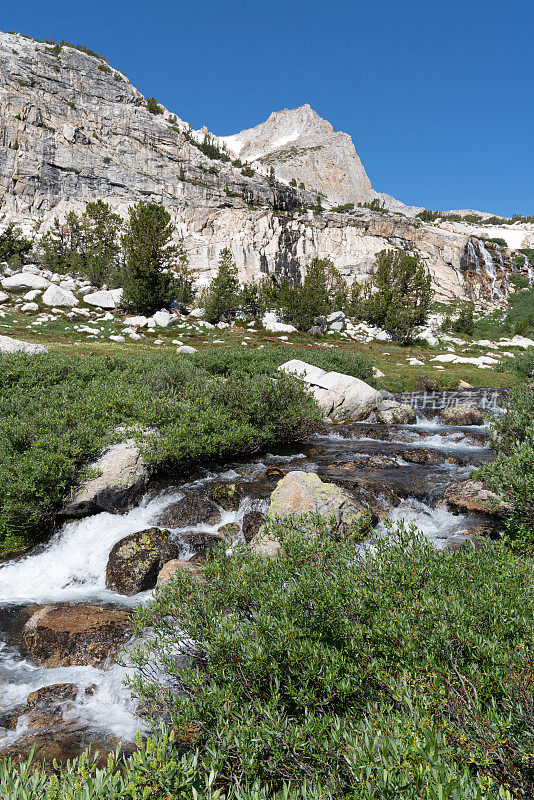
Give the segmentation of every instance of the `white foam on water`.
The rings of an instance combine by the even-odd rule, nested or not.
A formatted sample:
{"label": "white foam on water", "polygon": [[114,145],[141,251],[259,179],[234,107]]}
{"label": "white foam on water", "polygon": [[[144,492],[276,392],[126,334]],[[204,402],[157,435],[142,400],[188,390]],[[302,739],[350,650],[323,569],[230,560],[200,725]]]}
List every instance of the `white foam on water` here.
{"label": "white foam on water", "polygon": [[[152,499],[145,499],[140,505],[124,515],[118,515],[105,512],[66,524],[53,536],[47,546],[34,554],[30,554],[18,560],[0,565],[0,601],[4,604],[17,604],[101,600],[126,604],[129,600],[105,589],[105,574],[109,553],[114,544],[129,534],[151,527],[152,521],[165,506],[182,496],[181,492]],[[139,602],[139,594],[132,603]]]}
{"label": "white foam on water", "polygon": [[[389,512],[388,517],[393,523],[402,522],[406,525],[414,524],[427,538],[439,547],[443,545],[446,539],[450,536],[466,529],[476,523],[476,519],[468,515],[453,514],[444,504],[436,508],[411,498],[407,498]],[[383,521],[376,527],[377,533],[386,533],[387,529]]]}

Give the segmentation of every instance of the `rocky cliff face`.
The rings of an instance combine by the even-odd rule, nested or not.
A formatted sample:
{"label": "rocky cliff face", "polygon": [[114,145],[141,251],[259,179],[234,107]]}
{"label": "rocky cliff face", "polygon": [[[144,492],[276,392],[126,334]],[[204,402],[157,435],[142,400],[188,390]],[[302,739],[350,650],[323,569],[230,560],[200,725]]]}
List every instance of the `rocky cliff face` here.
{"label": "rocky cliff face", "polygon": [[[440,298],[460,298],[473,288],[472,266],[467,281],[464,261],[470,233],[461,226],[446,230],[397,213],[382,214],[359,208],[348,214],[326,213],[318,216],[304,207],[314,205],[318,191],[323,191],[333,204],[376,197],[349,137],[334,130],[309,107],[274,113],[264,124],[224,140],[227,147],[244,160],[255,161],[260,167],[248,178],[228,160],[208,158],[197,144],[203,140],[184,122],[161,106],[159,115],[148,112],[145,99],[124,76],[100,57],[69,46],[57,47],[19,35],[0,33],[0,191],[4,224],[14,220],[29,234],[37,235],[70,209],[82,211],[88,201],[101,197],[123,216],[131,203],[143,198],[164,203],[171,213],[200,282],[207,282],[215,271],[219,249],[231,246],[242,278],[251,279],[264,272],[303,274],[311,258],[329,256],[346,277],[361,280],[369,273],[376,253],[385,247],[415,248],[425,260]],[[309,187],[303,190],[288,185],[293,178]],[[269,181],[267,175],[272,164],[279,180]]]}

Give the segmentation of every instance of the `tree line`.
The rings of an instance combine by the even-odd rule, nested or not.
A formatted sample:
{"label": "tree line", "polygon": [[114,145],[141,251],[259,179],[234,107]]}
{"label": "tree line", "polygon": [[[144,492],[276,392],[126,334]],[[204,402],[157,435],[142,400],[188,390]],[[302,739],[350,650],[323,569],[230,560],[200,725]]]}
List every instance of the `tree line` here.
{"label": "tree line", "polygon": [[[299,330],[319,333],[328,314],[340,311],[355,319],[386,330],[395,341],[405,344],[412,342],[417,327],[424,324],[433,296],[430,277],[415,251],[383,250],[377,254],[369,279],[362,285],[355,279],[350,287],[330,258],[313,258],[303,278],[272,274],[245,284],[240,284],[236,263],[228,246],[221,249],[216,274],[209,286],[197,292],[186,252],[182,242],[175,243],[175,229],[168,211],[160,204],[141,200],[130,208],[125,222],[103,200],[88,203],[83,213],[70,212],[63,222],[56,218],[49,231],[42,236],[36,247],[36,255],[44,266],[59,274],[71,273],[84,276],[95,286],[119,287],[123,289],[122,303],[126,309],[147,314],[173,303],[186,307],[195,301],[205,309],[205,318],[211,323],[230,322],[239,311],[254,318],[269,310],[275,310],[281,319]],[[34,246],[11,225],[0,237],[0,255],[14,266],[27,256]]]}

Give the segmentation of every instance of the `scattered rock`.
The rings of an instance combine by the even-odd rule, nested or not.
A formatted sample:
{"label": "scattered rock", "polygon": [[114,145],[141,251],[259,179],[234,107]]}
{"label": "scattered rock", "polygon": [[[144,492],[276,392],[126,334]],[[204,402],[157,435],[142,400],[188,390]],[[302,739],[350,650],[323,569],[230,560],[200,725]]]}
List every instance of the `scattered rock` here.
{"label": "scattered rock", "polygon": [[78,665],[90,665],[102,668],[110,657],[114,655],[126,638],[130,612],[126,610],[87,604],[72,605],[67,604],[45,606],[30,617],[23,629],[23,641],[31,656],[36,662],[50,668]]}
{"label": "scattered rock", "polygon": [[26,292],[30,290],[38,289],[41,290],[46,289],[49,285],[49,281],[42,276],[33,274],[25,271],[2,279],[1,284],[4,289],[8,291],[20,292],[22,291]]}
{"label": "scattered rock", "polygon": [[234,483],[229,484],[221,483],[215,483],[211,489],[209,495],[210,500],[217,504],[227,511],[234,511],[238,510],[241,500],[243,492],[241,486]]}
{"label": "scattered rock", "polygon": [[122,290],[103,290],[84,295],[84,302],[97,307],[105,309],[114,309],[120,301],[120,296],[116,292],[122,292]]}
{"label": "scattered rock", "polygon": [[442,410],[440,416],[447,425],[461,426],[480,425],[484,424],[484,417],[481,411],[473,405],[465,404],[459,404]]}
{"label": "scattered rock", "polygon": [[104,451],[90,466],[91,471],[97,471],[96,476],[84,481],[78,488],[74,490],[70,499],[62,508],[62,515],[78,517],[102,511],[117,512],[125,510],[142,492],[148,481],[148,470],[142,458],[138,447],[132,439],[112,445]]}
{"label": "scattered rock", "polygon": [[78,300],[72,292],[66,289],[54,285],[50,285],[43,294],[42,300],[45,305],[53,307],[57,306],[62,307],[71,307],[78,304]]}
{"label": "scattered rock", "polygon": [[191,527],[200,524],[211,525],[215,525],[220,522],[221,518],[220,510],[215,503],[200,495],[196,494],[190,494],[185,496],[165,509],[157,518],[157,523],[172,528],[182,528]]}
{"label": "scattered rock", "polygon": [[512,512],[513,507],[487,488],[485,483],[470,478],[453,483],[445,492],[445,499],[452,508],[461,512],[476,512],[495,517],[506,517]]}
{"label": "scattered rock", "polygon": [[251,510],[244,514],[242,525],[242,531],[246,542],[249,543],[256,535],[266,520],[266,515],[256,510]]}
{"label": "scattered rock", "polygon": [[463,390],[473,388],[472,385],[462,380],[460,380],[458,384],[458,390]]}
{"label": "scattered rock", "polygon": [[187,345],[183,345],[178,347],[177,347],[176,351],[177,353],[186,354],[191,354],[197,352],[196,348]]}
{"label": "scattered rock", "polygon": [[48,352],[46,347],[42,345],[29,343],[14,339],[4,336],[0,336],[0,353],[9,353],[22,352],[30,354],[39,354]]}
{"label": "scattered rock", "polygon": [[172,559],[164,564],[157,577],[157,586],[160,587],[169,581],[178,571],[186,571],[197,577],[200,581],[204,581],[204,575],[202,567],[198,564],[190,561],[186,561],[178,559]]}
{"label": "scattered rock", "polygon": [[297,328],[291,325],[282,323],[279,317],[273,312],[267,312],[263,317],[261,321],[263,326],[268,332],[277,333],[289,333],[296,332]]}
{"label": "scattered rock", "polygon": [[126,536],[114,545],[110,552],[106,570],[106,588],[127,596],[131,596],[140,592],[149,590],[155,587],[159,573],[165,563],[179,555],[179,548],[171,541],[169,532],[155,527]]}

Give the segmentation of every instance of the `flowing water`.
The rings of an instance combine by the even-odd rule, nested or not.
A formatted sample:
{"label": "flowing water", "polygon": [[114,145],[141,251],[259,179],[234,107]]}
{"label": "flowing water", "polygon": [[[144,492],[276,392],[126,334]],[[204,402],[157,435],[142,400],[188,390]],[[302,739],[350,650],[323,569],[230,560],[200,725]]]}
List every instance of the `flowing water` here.
{"label": "flowing water", "polygon": [[[418,412],[416,425],[379,425],[372,422],[331,424],[300,446],[244,462],[228,464],[221,469],[199,473],[187,482],[172,483],[147,494],[137,506],[123,515],[102,513],[63,525],[48,542],[27,555],[0,565],[0,747],[15,753],[40,733],[30,729],[23,709],[28,693],[51,684],[78,684],[78,695],[66,704],[62,723],[70,733],[66,746],[58,729],[60,753],[72,756],[72,740],[78,748],[91,743],[110,746],[117,741],[132,743],[136,731],[144,728],[123,681],[127,670],[116,664],[107,669],[83,666],[48,669],[33,663],[24,650],[21,635],[23,625],[35,610],[46,604],[88,602],[124,607],[146,602],[150,591],[127,598],[105,588],[106,563],[112,546],[126,535],[152,527],[163,509],[190,492],[207,495],[214,482],[239,483],[242,489],[242,499],[237,511],[221,511],[221,519],[215,526],[199,525],[172,532],[183,560],[194,556],[190,533],[212,534],[225,523],[235,523],[241,531],[244,514],[251,509],[266,512],[269,497],[283,471],[302,470],[316,472],[323,479],[341,484],[370,505],[379,516],[416,524],[439,549],[444,546],[448,538],[484,521],[478,516],[453,514],[443,503],[444,490],[454,481],[469,474],[470,469],[491,457],[485,427],[457,428],[441,424],[436,410],[451,402],[452,394],[399,396],[402,401],[410,400]],[[489,391],[471,390],[462,394],[461,401],[487,407]],[[491,395],[492,402],[501,395],[497,392]]]}

